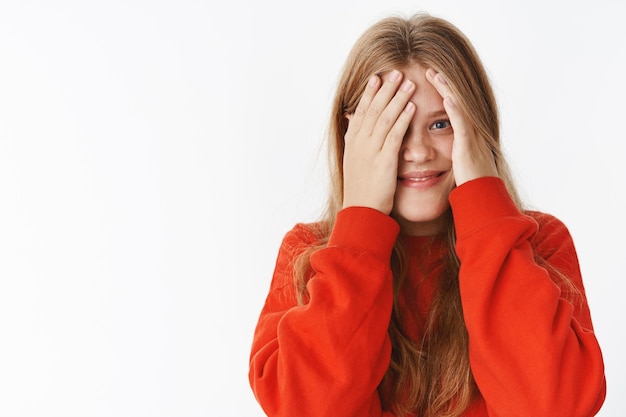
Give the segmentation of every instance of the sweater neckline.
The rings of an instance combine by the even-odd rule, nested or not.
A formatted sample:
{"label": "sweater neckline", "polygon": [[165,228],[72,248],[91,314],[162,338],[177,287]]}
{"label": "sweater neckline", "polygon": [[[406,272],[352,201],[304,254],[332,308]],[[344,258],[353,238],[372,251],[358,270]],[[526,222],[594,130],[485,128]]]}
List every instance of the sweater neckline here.
{"label": "sweater neckline", "polygon": [[416,236],[405,234],[400,234],[400,238],[407,244],[414,245],[423,245],[431,243],[432,244],[442,244],[446,241],[442,234],[426,236]]}
{"label": "sweater neckline", "polygon": [[447,246],[447,242],[444,235],[424,236],[414,236],[401,234],[400,238],[409,255],[414,256],[420,254],[428,256],[436,255],[441,256]]}

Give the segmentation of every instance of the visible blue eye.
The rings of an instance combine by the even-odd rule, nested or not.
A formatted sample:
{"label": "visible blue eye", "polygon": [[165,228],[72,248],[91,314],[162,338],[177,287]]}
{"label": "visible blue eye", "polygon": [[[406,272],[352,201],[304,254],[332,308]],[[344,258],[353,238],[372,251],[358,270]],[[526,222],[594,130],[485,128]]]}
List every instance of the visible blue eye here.
{"label": "visible blue eye", "polygon": [[445,129],[451,127],[450,121],[448,120],[438,120],[440,121],[436,121],[431,127],[431,129]]}

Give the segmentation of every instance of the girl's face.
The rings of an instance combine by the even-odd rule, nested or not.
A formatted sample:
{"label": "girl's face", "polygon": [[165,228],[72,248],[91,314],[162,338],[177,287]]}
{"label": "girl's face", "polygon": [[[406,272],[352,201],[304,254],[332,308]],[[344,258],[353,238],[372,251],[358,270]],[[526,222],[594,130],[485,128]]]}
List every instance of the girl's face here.
{"label": "girl's face", "polygon": [[441,231],[443,216],[449,207],[448,197],[455,184],[451,159],[454,133],[443,105],[443,98],[425,77],[426,68],[418,65],[413,65],[401,70],[405,78],[413,81],[417,87],[411,100],[416,106],[416,111],[399,153],[397,185],[392,213],[406,234],[420,236],[433,235]]}

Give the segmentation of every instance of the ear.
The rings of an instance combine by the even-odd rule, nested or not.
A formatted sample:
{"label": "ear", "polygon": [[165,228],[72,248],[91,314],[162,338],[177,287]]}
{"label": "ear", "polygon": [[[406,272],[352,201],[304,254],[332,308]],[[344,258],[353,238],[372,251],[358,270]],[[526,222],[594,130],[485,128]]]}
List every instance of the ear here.
{"label": "ear", "polygon": [[353,115],[354,114],[348,113],[344,113],[344,117],[349,121],[350,121]]}

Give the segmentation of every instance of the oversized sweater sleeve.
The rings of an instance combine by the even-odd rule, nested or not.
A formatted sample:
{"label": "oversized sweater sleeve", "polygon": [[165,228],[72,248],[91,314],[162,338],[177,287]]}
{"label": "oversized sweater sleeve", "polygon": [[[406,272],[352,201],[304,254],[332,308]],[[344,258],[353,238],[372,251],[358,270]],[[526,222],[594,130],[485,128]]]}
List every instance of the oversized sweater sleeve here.
{"label": "oversized sweater sleeve", "polygon": [[[464,316],[469,336],[469,351],[472,370],[490,416],[587,417],[595,415],[603,403],[606,390],[602,354],[594,333],[574,246],[567,228],[554,217],[539,213],[521,213],[513,203],[500,179],[489,177],[471,181],[455,189],[450,196],[457,236],[456,250],[461,263],[459,277]],[[561,277],[567,277],[575,289],[571,291]]]}
{"label": "oversized sweater sleeve", "polygon": [[302,250],[316,241],[308,226],[298,225],[285,236],[278,256],[270,290],[259,318],[253,340],[250,360],[249,379],[254,394],[267,415],[271,417],[324,417],[377,417],[389,415],[382,412],[377,388],[390,363],[391,345],[387,332],[392,310],[392,274],[390,268],[391,251],[399,232],[399,225],[388,216],[370,208],[352,207],[340,211],[326,247],[314,253],[311,259],[311,276],[307,283],[309,298],[307,305],[301,306],[296,303],[293,276],[293,261]]}

